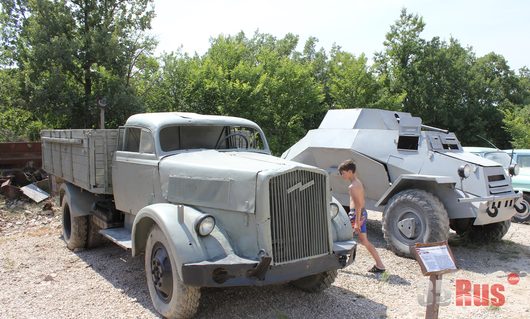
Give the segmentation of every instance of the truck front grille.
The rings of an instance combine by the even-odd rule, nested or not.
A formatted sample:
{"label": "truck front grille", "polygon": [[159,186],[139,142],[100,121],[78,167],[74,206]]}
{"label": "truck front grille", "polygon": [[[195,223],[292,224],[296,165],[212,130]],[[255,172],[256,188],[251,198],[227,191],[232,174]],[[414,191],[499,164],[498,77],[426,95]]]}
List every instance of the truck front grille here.
{"label": "truck front grille", "polygon": [[271,218],[272,250],[274,263],[279,264],[294,261],[313,256],[326,254],[330,253],[328,225],[328,205],[326,197],[326,179],[325,175],[309,171],[296,170],[271,178],[269,185]]}

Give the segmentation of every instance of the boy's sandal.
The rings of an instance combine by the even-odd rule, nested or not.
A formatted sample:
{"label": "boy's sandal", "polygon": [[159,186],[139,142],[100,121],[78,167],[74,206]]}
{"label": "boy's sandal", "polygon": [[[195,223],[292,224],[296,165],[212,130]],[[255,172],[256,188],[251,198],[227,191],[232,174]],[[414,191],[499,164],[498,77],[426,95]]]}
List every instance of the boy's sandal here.
{"label": "boy's sandal", "polygon": [[368,272],[373,273],[381,273],[386,271],[386,269],[382,269],[378,268],[375,264],[371,269],[368,270]]}

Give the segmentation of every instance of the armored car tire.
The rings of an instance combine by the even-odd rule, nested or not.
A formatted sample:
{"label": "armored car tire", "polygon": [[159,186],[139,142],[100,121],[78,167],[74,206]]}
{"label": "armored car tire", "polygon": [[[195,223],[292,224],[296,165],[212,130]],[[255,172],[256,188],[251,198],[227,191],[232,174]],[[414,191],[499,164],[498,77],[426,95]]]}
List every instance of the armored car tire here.
{"label": "armored car tire", "polygon": [[70,199],[67,192],[63,198],[61,206],[62,208],[62,218],[63,234],[63,238],[67,246],[71,250],[78,248],[84,248],[87,246],[88,232],[88,216],[78,216],[76,217],[72,216],[70,209],[71,206]]}
{"label": "armored car tire", "polygon": [[468,240],[479,243],[489,242],[500,241],[507,232],[511,224],[510,220],[506,221],[483,225],[472,225],[468,230],[465,235]]}
{"label": "armored car tire", "polygon": [[445,207],[437,197],[431,193],[418,189],[410,189],[395,194],[390,200],[385,209],[382,223],[384,236],[387,243],[393,252],[398,255],[407,257],[411,257],[409,246],[419,243],[435,242],[448,240],[449,231],[449,219]]}
{"label": "armored car tire", "polygon": [[528,194],[523,194],[523,200],[521,203],[519,209],[518,207],[517,213],[513,216],[512,221],[519,223],[528,222],[530,222],[530,195]]}
{"label": "armored car tire", "polygon": [[292,285],[300,289],[305,291],[314,293],[316,292],[320,292],[330,287],[334,281],[337,276],[337,270],[333,270],[331,271],[324,272],[317,274],[308,276],[291,282]]}
{"label": "armored car tire", "polygon": [[188,286],[182,283],[178,275],[175,257],[169,249],[170,245],[168,240],[158,226],[154,225],[151,229],[146,243],[145,260],[145,268],[149,292],[155,309],[166,318],[191,318],[196,312],[199,305],[200,293],[200,288]]}

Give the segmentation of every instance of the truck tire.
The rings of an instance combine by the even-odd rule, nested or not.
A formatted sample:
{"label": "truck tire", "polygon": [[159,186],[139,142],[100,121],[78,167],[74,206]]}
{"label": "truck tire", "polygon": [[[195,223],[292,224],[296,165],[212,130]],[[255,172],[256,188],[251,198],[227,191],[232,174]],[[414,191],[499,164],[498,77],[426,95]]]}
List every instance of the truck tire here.
{"label": "truck tire", "polygon": [[145,260],[145,268],[148,287],[152,302],[155,308],[160,314],[166,318],[188,318],[193,317],[196,312],[199,305],[200,293],[200,288],[184,285],[180,279],[177,271],[176,260],[169,249],[170,245],[166,237],[159,227],[155,224],[151,229],[146,243]]}
{"label": "truck tire", "polygon": [[409,246],[419,243],[423,243],[444,241],[448,239],[449,231],[449,219],[445,207],[438,198],[431,193],[418,189],[410,189],[398,193],[393,196],[385,208],[382,224],[384,237],[391,250],[397,255],[407,257],[412,257]]}
{"label": "truck tire", "polygon": [[89,220],[88,226],[87,245],[86,243],[87,248],[95,248],[100,246],[103,245],[106,241],[105,237],[99,233],[100,227],[95,224],[94,220],[95,216],[91,216],[87,219]]}
{"label": "truck tire", "polygon": [[302,290],[313,293],[320,292],[330,287],[334,281],[337,276],[337,270],[333,270],[331,271],[324,272],[317,274],[308,276],[291,282],[292,285]]}
{"label": "truck tire", "polygon": [[521,203],[523,210],[522,212],[518,212],[512,217],[512,221],[519,223],[529,222],[530,220],[530,194],[523,194],[523,200]]}
{"label": "truck tire", "polygon": [[62,218],[63,234],[63,238],[67,246],[71,250],[78,248],[84,248],[87,246],[88,230],[88,216],[81,216],[75,217],[71,215],[70,206],[70,198],[66,193],[63,198],[62,205]]}
{"label": "truck tire", "polygon": [[490,224],[482,225],[472,225],[465,234],[465,238],[473,242],[481,243],[488,242],[500,241],[507,232],[511,224],[510,220]]}

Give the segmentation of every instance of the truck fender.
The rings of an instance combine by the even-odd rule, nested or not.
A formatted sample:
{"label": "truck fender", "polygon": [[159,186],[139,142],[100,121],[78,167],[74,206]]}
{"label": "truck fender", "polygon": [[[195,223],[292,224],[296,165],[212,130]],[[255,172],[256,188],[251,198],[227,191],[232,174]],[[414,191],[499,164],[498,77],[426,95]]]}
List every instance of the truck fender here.
{"label": "truck fender", "polygon": [[422,189],[426,190],[433,189],[441,185],[444,185],[450,187],[456,185],[457,181],[455,178],[447,176],[421,175],[417,174],[404,174],[400,176],[382,196],[375,205],[378,206],[382,206],[386,205],[390,198],[399,192],[406,189],[415,188]]}
{"label": "truck fender", "polygon": [[176,260],[179,276],[182,276],[181,268],[183,264],[190,263],[195,263],[208,260],[216,260],[221,259],[230,254],[234,254],[233,248],[229,242],[226,235],[217,224],[210,235],[203,237],[199,236],[195,229],[195,224],[198,219],[206,214],[194,208],[188,206],[162,203],[147,206],[140,210],[136,216],[133,225],[131,237],[132,243],[132,255],[135,256],[145,251],[146,242],[151,228],[155,223],[161,229],[165,236],[171,244],[167,249],[171,251]]}
{"label": "truck fender", "polygon": [[92,208],[93,204],[96,200],[93,194],[67,182],[64,182],[61,186],[59,191],[60,197],[60,203],[62,206],[62,202],[65,197],[67,198],[71,216],[74,217],[89,215]]}
{"label": "truck fender", "polygon": [[348,214],[338,200],[334,197],[332,197],[332,202],[339,206],[339,212],[337,216],[331,221],[332,227],[332,238],[333,242],[338,242],[350,240],[353,238],[353,231],[350,220]]}

